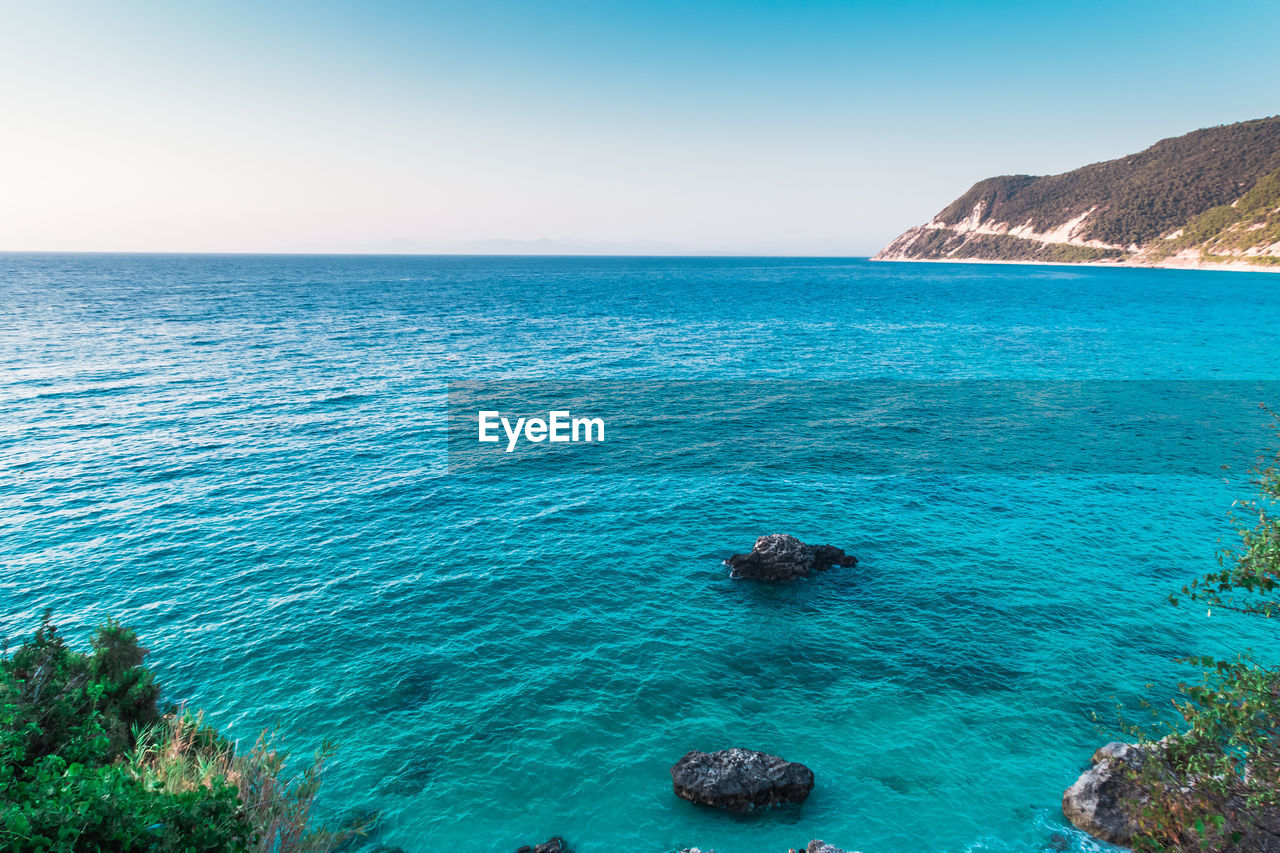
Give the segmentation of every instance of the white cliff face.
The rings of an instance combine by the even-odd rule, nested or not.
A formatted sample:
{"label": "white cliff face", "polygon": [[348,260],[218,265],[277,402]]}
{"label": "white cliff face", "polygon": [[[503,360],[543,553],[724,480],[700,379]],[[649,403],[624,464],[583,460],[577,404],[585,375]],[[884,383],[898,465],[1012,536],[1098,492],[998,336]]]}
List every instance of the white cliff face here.
{"label": "white cliff face", "polygon": [[1081,237],[1087,227],[1089,217],[1097,210],[1095,206],[1055,228],[1042,233],[1035,232],[1031,222],[1009,230],[1009,234],[1047,244],[1062,244],[1082,246],[1101,249],[1125,249],[1126,247],[1094,239],[1090,240]]}
{"label": "white cliff face", "polygon": [[873,258],[877,260],[912,260],[911,247],[932,231],[948,231],[964,238],[943,254],[943,257],[955,257],[973,235],[1011,236],[1046,245],[1071,245],[1105,250],[1136,251],[1136,247],[1129,247],[1080,236],[1087,230],[1090,216],[1097,210],[1096,206],[1046,231],[1036,231],[1034,222],[1030,221],[1017,225],[984,217],[985,204],[979,201],[968,216],[956,224],[947,224],[936,217],[925,225],[914,228],[903,234]]}
{"label": "white cliff face", "polygon": [[[1276,241],[1280,208],[1251,213],[1244,221],[1230,224],[1214,235],[1196,239],[1194,245],[1187,244],[1187,228],[1177,227],[1142,244],[1123,245],[1085,237],[1104,208],[1095,205],[1049,227],[1030,219],[1017,224],[992,217],[990,202],[981,200],[958,222],[946,223],[937,215],[931,221],[907,230],[871,259],[885,261],[942,261],[1034,263],[1059,262],[1208,269],[1232,269],[1280,272],[1280,241]],[[1085,251],[1061,251],[1047,247],[1069,247]]]}
{"label": "white cliff face", "polygon": [[891,243],[870,258],[878,261],[913,260],[928,256],[916,255],[912,254],[912,248],[931,231],[930,225],[912,227],[895,239]]}
{"label": "white cliff face", "polygon": [[[981,227],[983,219],[984,205],[982,202],[978,202],[974,206],[969,216],[954,228],[961,233],[968,231],[978,231]],[[939,222],[938,224],[943,227],[947,227]]]}

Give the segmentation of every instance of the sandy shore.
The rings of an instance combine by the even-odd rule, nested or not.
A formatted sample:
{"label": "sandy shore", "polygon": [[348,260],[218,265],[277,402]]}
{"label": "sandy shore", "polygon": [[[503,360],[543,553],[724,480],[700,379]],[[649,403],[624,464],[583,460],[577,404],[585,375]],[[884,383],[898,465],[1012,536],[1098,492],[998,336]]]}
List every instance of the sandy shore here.
{"label": "sandy shore", "polygon": [[879,258],[873,257],[869,260],[880,262],[1000,264],[1073,267],[1088,266],[1134,269],[1166,269],[1280,273],[1280,265],[1257,265],[1241,261],[1236,261],[1227,263],[1174,261],[1155,263],[1137,263],[1104,260],[1073,262],[1057,262],[1026,260],[1007,260],[964,258]]}

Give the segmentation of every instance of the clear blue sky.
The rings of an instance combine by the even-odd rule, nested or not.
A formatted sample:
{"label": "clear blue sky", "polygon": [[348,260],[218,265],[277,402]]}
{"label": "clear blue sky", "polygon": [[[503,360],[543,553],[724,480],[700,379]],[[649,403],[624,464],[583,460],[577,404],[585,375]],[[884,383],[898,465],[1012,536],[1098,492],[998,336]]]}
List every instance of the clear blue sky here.
{"label": "clear blue sky", "polygon": [[905,227],[925,220],[980,177],[1006,173],[1051,173],[1137,150],[1160,138],[1200,127],[1280,113],[1280,2],[951,3],[501,2],[13,2],[0,2],[0,250],[320,251],[521,249],[526,241],[550,239],[571,250],[869,254]]}

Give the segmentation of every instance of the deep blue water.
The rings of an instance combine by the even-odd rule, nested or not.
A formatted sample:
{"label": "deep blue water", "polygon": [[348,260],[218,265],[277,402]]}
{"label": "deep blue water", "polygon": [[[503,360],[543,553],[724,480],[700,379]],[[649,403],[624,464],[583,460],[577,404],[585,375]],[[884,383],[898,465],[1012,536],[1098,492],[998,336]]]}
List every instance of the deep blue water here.
{"label": "deep blue water", "polygon": [[[1116,443],[1069,470],[840,467],[878,438],[818,427],[779,447],[749,440],[751,421],[672,420],[679,464],[450,468],[446,405],[450,383],[614,381],[632,415],[662,415],[676,381],[717,382],[744,406],[804,414],[840,383],[1041,380],[1207,383],[1279,379],[1280,279],[1261,274],[1046,267],[871,263],[845,260],[0,255],[0,636],[17,641],[49,605],[72,637],[112,614],[141,631],[169,698],[186,700],[243,739],[276,722],[299,753],[331,734],[342,747],[326,784],[330,809],[378,808],[387,820],[378,841],[409,850],[510,849],[561,833],[582,853],[669,851],[692,845],[725,853],[780,853],[815,836],[864,853],[1095,849],[1061,820],[1059,798],[1103,738],[1090,715],[1172,686],[1181,653],[1280,652],[1266,625],[1161,603],[1168,593],[1211,565],[1251,456],[1273,440],[1262,415],[1224,472],[1180,463],[1200,442],[1159,442],[1141,464],[1112,464]],[[819,783],[804,807],[742,818],[702,811],[672,796],[668,768],[687,749],[761,748],[810,765]],[[730,580],[720,560],[774,530],[846,547],[861,564],[777,589]]]}

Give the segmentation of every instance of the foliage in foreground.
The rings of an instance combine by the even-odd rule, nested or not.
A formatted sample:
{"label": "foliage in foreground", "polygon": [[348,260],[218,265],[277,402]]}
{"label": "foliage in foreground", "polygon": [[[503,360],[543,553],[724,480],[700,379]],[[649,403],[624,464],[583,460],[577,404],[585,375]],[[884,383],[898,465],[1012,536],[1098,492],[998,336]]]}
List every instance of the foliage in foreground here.
{"label": "foliage in foreground", "polygon": [[78,853],[82,851],[241,851],[263,853],[331,850],[359,827],[340,832],[310,829],[312,803],[319,787],[321,768],[334,749],[326,742],[313,763],[294,776],[287,771],[288,755],[275,748],[271,734],[264,734],[249,752],[241,753],[198,715],[175,711],[162,716],[158,706],[159,691],[134,632],[110,620],[96,631],[89,653],[70,649],[47,614],[33,636],[11,654],[0,658],[0,847],[6,850]]}
{"label": "foliage in foreground", "polygon": [[[1179,696],[1172,701],[1173,720],[1163,725],[1129,728],[1149,757],[1137,772],[1138,788],[1146,795],[1143,802],[1131,803],[1141,831],[1133,844],[1138,850],[1256,850],[1262,836],[1280,836],[1280,669],[1260,664],[1246,654],[1234,660],[1221,661],[1206,657],[1184,661],[1203,669],[1198,681],[1179,685]],[[1219,555],[1220,569],[1196,580],[1170,599],[1175,605],[1183,601],[1270,618],[1280,604],[1280,518],[1275,513],[1280,500],[1280,457],[1279,453],[1257,470],[1257,499],[1236,503],[1250,521],[1235,518],[1240,545]]]}

